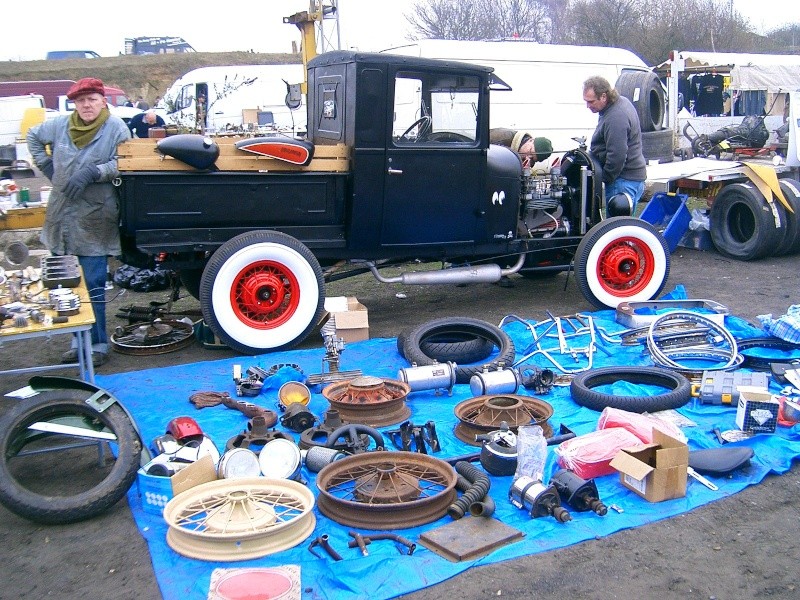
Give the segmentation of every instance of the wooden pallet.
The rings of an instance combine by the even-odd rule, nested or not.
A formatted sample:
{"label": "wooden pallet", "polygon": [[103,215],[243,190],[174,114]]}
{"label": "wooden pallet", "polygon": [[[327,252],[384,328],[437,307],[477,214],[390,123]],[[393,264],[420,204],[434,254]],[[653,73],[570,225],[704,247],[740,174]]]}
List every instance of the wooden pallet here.
{"label": "wooden pallet", "polygon": [[[216,162],[217,169],[225,171],[289,172],[306,171],[345,172],[350,169],[350,148],[342,144],[329,146],[317,145],[314,150],[314,157],[306,167],[236,149],[234,144],[244,137],[218,137],[213,139],[220,146],[220,155]],[[118,148],[118,166],[120,171],[197,171],[195,168],[171,157],[164,156],[156,150],[157,139],[137,138],[121,143]]]}

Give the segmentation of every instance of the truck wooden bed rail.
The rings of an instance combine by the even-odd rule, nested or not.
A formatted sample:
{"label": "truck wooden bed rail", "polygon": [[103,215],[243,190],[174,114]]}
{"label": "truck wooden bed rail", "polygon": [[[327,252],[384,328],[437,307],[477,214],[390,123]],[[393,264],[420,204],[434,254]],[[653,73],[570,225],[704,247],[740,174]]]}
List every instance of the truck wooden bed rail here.
{"label": "truck wooden bed rail", "polygon": [[[345,172],[350,170],[350,148],[344,144],[333,145],[316,145],[314,149],[314,157],[307,166],[299,166],[276,159],[257,155],[237,149],[233,145],[244,137],[213,137],[220,148],[220,155],[216,162],[217,169],[225,171],[291,172],[306,171]],[[163,155],[156,150],[157,139],[140,139],[136,138],[122,143],[118,148],[118,167],[121,172],[138,171],[196,171],[196,169],[176,159]]]}

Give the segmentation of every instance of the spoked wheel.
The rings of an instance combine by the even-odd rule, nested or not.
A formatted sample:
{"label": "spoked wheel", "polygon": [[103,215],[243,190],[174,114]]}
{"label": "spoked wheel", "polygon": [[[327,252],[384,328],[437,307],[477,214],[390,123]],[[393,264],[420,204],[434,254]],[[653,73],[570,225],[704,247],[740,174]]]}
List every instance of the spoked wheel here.
{"label": "spoked wheel", "polygon": [[312,533],[316,523],[313,512],[314,496],[304,485],[290,480],[259,478],[218,480],[191,488],[172,499],[164,508],[164,517],[169,527],[167,538],[168,545],[179,554],[201,560],[228,561],[245,560],[273,554],[298,545]]}
{"label": "spoked wheel", "polygon": [[614,217],[603,221],[591,229],[578,245],[575,258],[575,271],[579,289],[586,299],[599,308],[616,308],[621,301],[645,301],[657,297],[667,282],[670,268],[670,254],[666,241],[650,223],[631,217]]}
{"label": "spoked wheel", "polygon": [[321,266],[308,248],[289,235],[273,231],[256,231],[243,234],[229,240],[213,255],[204,271],[200,287],[200,298],[205,322],[224,343],[236,351],[246,354],[255,354],[289,348],[301,342],[320,319],[323,311],[324,287]]}
{"label": "spoked wheel", "polygon": [[16,514],[32,521],[47,524],[61,524],[84,520],[105,511],[123,497],[135,479],[142,447],[133,425],[122,407],[113,403],[100,413],[86,402],[90,394],[83,390],[67,389],[40,393],[33,398],[24,400],[0,418],[0,503]]}
{"label": "spoked wheel", "polygon": [[181,321],[165,320],[141,324],[135,324],[125,327],[119,327],[111,337],[110,340],[113,350],[124,354],[143,355],[150,355],[161,354],[177,350],[186,347],[194,342],[194,331],[192,325]]}
{"label": "spoked wheel", "polygon": [[353,455],[329,464],[318,473],[316,482],[319,489],[318,504],[321,512],[338,523],[366,529],[398,529],[414,527],[434,521],[445,515],[448,507],[456,498],[456,473],[448,463],[429,456],[413,452],[382,452],[378,451]]}

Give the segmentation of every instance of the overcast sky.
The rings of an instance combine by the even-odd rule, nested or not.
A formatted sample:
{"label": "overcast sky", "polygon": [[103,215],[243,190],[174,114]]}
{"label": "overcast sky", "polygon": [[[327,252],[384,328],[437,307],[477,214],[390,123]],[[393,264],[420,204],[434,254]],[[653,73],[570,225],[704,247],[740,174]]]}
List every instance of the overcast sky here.
{"label": "overcast sky", "polygon": [[[119,13],[120,3],[113,0],[82,5],[64,0],[40,0],[31,4],[12,0],[3,2],[3,32],[0,36],[0,60],[43,60],[49,50],[92,50],[103,56],[114,56],[124,52],[124,39],[142,36],[181,36],[198,51],[222,51],[253,50],[259,52],[292,52],[292,40],[299,44],[300,34],[296,26],[283,24],[282,18],[310,8],[307,0],[268,0],[260,2],[249,0],[227,0],[217,3],[196,3],[177,1],[154,3],[128,3],[126,13]],[[410,13],[414,0],[338,0],[341,47],[374,50],[400,44],[407,40],[409,29],[404,14]],[[800,23],[800,2],[795,0],[717,0],[727,6],[732,1],[734,9],[750,20],[760,33],[790,23]],[[102,10],[113,5],[106,15],[90,15],[88,11]]]}

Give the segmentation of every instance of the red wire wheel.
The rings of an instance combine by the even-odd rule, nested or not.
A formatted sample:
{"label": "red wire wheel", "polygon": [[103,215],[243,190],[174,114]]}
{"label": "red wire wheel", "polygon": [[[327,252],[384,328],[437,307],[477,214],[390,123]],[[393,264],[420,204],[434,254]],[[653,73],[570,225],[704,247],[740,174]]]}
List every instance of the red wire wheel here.
{"label": "red wire wheel", "polygon": [[320,320],[323,314],[324,286],[322,271],[318,261],[307,247],[291,236],[276,231],[253,231],[236,236],[221,246],[212,256],[203,272],[199,292],[204,321],[224,344],[243,354],[258,354],[293,347],[302,341]]}
{"label": "red wire wheel", "polygon": [[248,266],[239,273],[231,290],[230,300],[234,310],[242,321],[253,327],[264,329],[271,329],[282,325],[292,317],[299,303],[300,288],[295,276],[285,265],[270,261],[261,261]]}
{"label": "red wire wheel", "polygon": [[599,308],[615,308],[621,301],[646,301],[658,296],[666,283],[670,268],[670,255],[666,240],[653,226],[645,221],[631,217],[614,217],[603,221],[591,229],[581,241],[576,251],[575,270],[579,288],[586,299]]}

